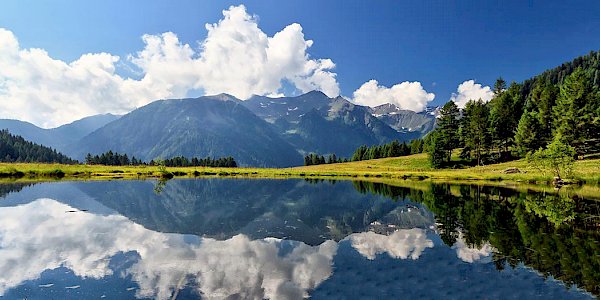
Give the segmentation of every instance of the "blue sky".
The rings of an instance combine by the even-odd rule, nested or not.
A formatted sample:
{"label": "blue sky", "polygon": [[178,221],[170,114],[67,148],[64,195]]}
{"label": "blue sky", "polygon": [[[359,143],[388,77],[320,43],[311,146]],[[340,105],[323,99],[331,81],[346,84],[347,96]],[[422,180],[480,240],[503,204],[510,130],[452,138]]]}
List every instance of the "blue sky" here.
{"label": "blue sky", "polygon": [[[491,86],[499,75],[510,81],[520,81],[579,56],[600,48],[600,1],[318,1],[93,1],[3,1],[0,11],[0,27],[12,32],[18,41],[21,49],[42,48],[54,59],[70,62],[78,59],[82,54],[106,52],[120,57],[116,73],[124,77],[140,78],[143,74],[128,71],[126,57],[144,49],[145,44],[140,37],[145,34],[158,35],[165,32],[174,32],[181,42],[195,48],[207,36],[206,23],[216,23],[223,18],[222,11],[233,5],[244,4],[248,14],[257,16],[258,27],[270,37],[292,23],[301,24],[305,39],[315,42],[305,51],[314,59],[331,59],[336,67],[327,71],[335,73],[341,95],[352,98],[354,92],[371,79],[376,79],[379,85],[387,88],[406,81],[419,82],[427,93],[435,93],[435,98],[430,104],[440,105],[448,100],[459,84],[471,79],[484,86]],[[287,83],[277,91],[292,94]]]}

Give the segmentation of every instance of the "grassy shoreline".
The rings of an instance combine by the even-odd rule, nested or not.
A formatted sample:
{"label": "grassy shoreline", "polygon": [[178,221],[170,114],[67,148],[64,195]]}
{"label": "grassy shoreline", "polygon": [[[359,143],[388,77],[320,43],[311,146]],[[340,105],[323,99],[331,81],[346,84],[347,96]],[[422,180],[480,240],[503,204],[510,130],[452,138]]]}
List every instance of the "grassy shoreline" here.
{"label": "grassy shoreline", "polygon": [[[548,185],[552,180],[552,174],[539,171],[530,167],[524,160],[520,160],[486,166],[482,166],[460,169],[430,169],[425,153],[410,156],[344,163],[287,168],[219,168],[197,167],[169,167],[165,169],[176,177],[226,177],[279,178],[308,178],[355,179],[418,180],[478,182],[503,182],[519,184]],[[0,163],[0,181],[35,181],[68,179],[73,180],[102,180],[159,178],[164,176],[157,166],[112,166],[90,165],[72,165],[25,163]],[[573,182],[596,185],[600,183],[600,159],[576,161]],[[503,174],[504,169],[518,167],[523,173],[511,174]]]}

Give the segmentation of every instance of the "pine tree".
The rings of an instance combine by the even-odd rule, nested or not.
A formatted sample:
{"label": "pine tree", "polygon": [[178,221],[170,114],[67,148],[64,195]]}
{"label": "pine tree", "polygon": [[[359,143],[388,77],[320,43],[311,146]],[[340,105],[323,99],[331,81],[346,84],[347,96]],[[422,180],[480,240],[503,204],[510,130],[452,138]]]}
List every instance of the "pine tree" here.
{"label": "pine tree", "polygon": [[489,147],[490,139],[490,135],[488,130],[489,116],[489,109],[481,99],[477,101],[470,101],[466,104],[462,121],[462,130],[461,130],[465,145],[465,146],[474,151],[478,166],[481,162],[482,152]]}
{"label": "pine tree", "polygon": [[431,138],[430,139],[429,151],[428,155],[430,163],[432,168],[441,168],[443,165],[447,155],[444,149],[444,143],[438,131],[433,131],[435,132],[430,133]]}
{"label": "pine tree", "polygon": [[493,91],[496,97],[500,95],[505,89],[506,91],[506,81],[501,77],[499,77],[495,82]]}
{"label": "pine tree", "polygon": [[534,151],[540,148],[545,146],[544,140],[540,138],[541,130],[542,132],[542,125],[541,125],[538,117],[538,113],[534,112],[525,112],[520,119],[515,137],[515,141],[519,154],[524,155],[530,151]]}
{"label": "pine tree", "polygon": [[506,153],[512,144],[514,135],[518,125],[518,123],[522,113],[522,107],[523,103],[521,95],[521,86],[513,82],[509,88],[504,92],[495,97],[489,104],[491,106],[490,113],[490,131],[492,135],[493,142]]}
{"label": "pine tree", "polygon": [[[573,146],[579,155],[597,151],[596,146],[600,137],[600,124],[598,121],[598,112],[600,109],[600,97],[597,87],[593,86],[589,75],[579,67],[570,75],[565,78],[564,82],[560,87],[560,94],[557,100],[557,104],[554,108],[554,114],[556,119],[555,136],[559,135],[563,138],[565,142]],[[593,142],[591,150],[589,146],[590,142]]]}
{"label": "pine tree", "polygon": [[458,145],[459,140],[458,136],[459,120],[459,110],[454,101],[448,101],[442,108],[440,111],[440,116],[438,120],[438,127],[436,130],[438,134],[436,144],[441,147],[441,149],[445,151],[444,160],[448,162],[450,161],[452,152]]}

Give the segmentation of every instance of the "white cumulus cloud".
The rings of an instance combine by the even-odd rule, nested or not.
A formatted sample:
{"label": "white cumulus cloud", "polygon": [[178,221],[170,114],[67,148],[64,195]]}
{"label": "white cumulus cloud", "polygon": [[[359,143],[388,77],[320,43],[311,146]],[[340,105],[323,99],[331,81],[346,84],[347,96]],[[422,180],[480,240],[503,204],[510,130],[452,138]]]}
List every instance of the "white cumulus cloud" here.
{"label": "white cumulus cloud", "polygon": [[477,83],[473,80],[467,80],[460,84],[457,89],[457,93],[453,93],[450,100],[454,101],[459,108],[464,108],[466,104],[469,100],[477,100],[481,99],[482,101],[486,102],[490,101],[493,97],[494,93],[489,86],[483,86]]}
{"label": "white cumulus cloud", "polygon": [[427,92],[423,87],[420,82],[404,82],[394,85],[390,88],[380,85],[377,80],[370,80],[362,85],[362,86],[353,93],[353,101],[358,104],[374,107],[382,104],[391,103],[402,109],[420,112],[424,110],[429,102],[430,102],[435,98],[435,94]]}
{"label": "white cumulus cloud", "polygon": [[[312,59],[307,52],[314,42],[305,38],[302,27],[294,22],[270,37],[259,28],[256,16],[248,14],[244,5],[239,5],[223,11],[223,18],[216,23],[206,25],[207,37],[195,47],[181,42],[174,32],[142,36],[145,46],[140,52],[129,55],[126,61],[109,53],[89,53],[70,63],[53,58],[43,49],[22,49],[12,31],[0,28],[0,118],[16,118],[46,127],[51,127],[97,113],[124,113],[157,99],[185,97],[189,91],[201,90],[208,94],[228,93],[242,99],[249,98],[252,94],[269,95],[281,93],[282,81],[288,81],[301,91],[320,90],[332,98],[340,93],[332,59]],[[117,65],[125,61],[141,71],[140,79],[126,78],[118,74]]]}

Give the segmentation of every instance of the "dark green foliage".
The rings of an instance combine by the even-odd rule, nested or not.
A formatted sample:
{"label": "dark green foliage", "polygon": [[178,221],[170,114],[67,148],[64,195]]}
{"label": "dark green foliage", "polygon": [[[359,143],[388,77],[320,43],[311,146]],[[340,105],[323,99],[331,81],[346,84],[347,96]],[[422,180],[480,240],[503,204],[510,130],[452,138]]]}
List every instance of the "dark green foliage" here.
{"label": "dark green foliage", "polygon": [[546,71],[536,77],[523,81],[524,89],[524,95],[528,95],[531,89],[537,84],[543,81],[548,81],[554,85],[559,85],[563,83],[565,78],[572,73],[578,68],[585,70],[590,74],[594,74],[592,84],[596,86],[600,86],[600,77],[596,76],[600,68],[600,52],[596,51],[590,51],[590,53],[586,55],[577,58],[572,61],[564,63],[560,66]]}
{"label": "dark green foliage", "polygon": [[500,95],[505,89],[506,91],[506,81],[501,77],[499,77],[495,82],[493,91],[496,96]]}
{"label": "dark green foliage", "polygon": [[546,149],[540,149],[532,153],[530,152],[526,159],[536,167],[543,170],[550,170],[554,176],[559,178],[559,179],[570,176],[574,165],[574,161],[575,149],[564,142],[558,135],[553,142],[549,144]]}
{"label": "dark green foliage", "polygon": [[440,133],[436,130],[430,134],[429,145],[428,149],[429,159],[430,163],[433,168],[441,168],[446,160],[447,155],[447,151],[444,149],[444,145],[443,138]]}
{"label": "dark green foliage", "polygon": [[20,136],[10,134],[7,130],[0,130],[0,162],[28,162],[51,163],[74,164],[77,162],[51,148],[39,145],[26,140]]}
{"label": "dark green foliage", "polygon": [[536,85],[529,95],[525,105],[525,110],[535,113],[539,123],[540,127],[535,129],[534,136],[544,145],[548,143],[552,140],[552,135],[553,125],[555,117],[553,111],[559,91],[558,87],[552,84],[547,80],[546,80]]}
{"label": "dark green foliage", "polygon": [[304,165],[307,166],[311,165],[328,164],[347,162],[348,162],[348,158],[339,158],[334,154],[329,155],[326,157],[322,155],[318,155],[312,153],[304,157]]}
{"label": "dark green foliage", "polygon": [[440,112],[440,116],[438,119],[438,126],[436,130],[435,147],[434,152],[443,154],[442,159],[447,162],[450,162],[452,151],[458,147],[459,141],[458,133],[459,125],[459,118],[460,112],[454,101],[448,101],[442,108]]}
{"label": "dark green foliage", "polygon": [[493,256],[497,268],[515,267],[522,264],[532,268],[541,274],[563,281],[568,289],[573,283],[595,295],[600,295],[600,259],[598,245],[599,236],[597,216],[600,212],[598,201],[567,194],[523,192],[502,188],[475,186],[454,186],[459,189],[459,194],[447,184],[431,184],[431,190],[416,190],[407,188],[387,186],[381,183],[362,182],[353,184],[359,191],[381,194],[401,200],[407,198],[426,205],[434,214],[439,232],[443,242],[452,247],[460,236],[468,246],[480,247],[487,243],[495,249]]}
{"label": "dark green foliage", "polygon": [[[395,140],[389,143],[381,145],[376,145],[369,147],[365,145],[359,147],[355,151],[352,157],[352,161],[357,161],[390,157],[396,157],[409,155],[412,153],[413,149],[405,142],[400,143],[399,141]],[[417,153],[416,151],[422,151],[422,142],[410,142],[415,147],[414,151]]]}
{"label": "dark green foliage", "polygon": [[422,139],[413,139],[409,144],[410,150],[410,154],[416,154],[421,153],[425,150],[424,149],[423,145],[424,143]]}
{"label": "dark green foliage", "polygon": [[519,120],[523,111],[523,98],[521,95],[521,85],[513,82],[508,89],[508,90],[500,92],[488,103],[490,119],[490,131],[493,144],[506,153],[513,142],[513,138],[518,125]]}
{"label": "dark green foliage", "polygon": [[114,166],[135,165],[141,165],[145,163],[137,159],[134,155],[130,160],[127,154],[112,153],[112,151],[108,151],[108,152],[93,156],[89,152],[85,158],[85,163],[92,165],[110,165]]}
{"label": "dark green foliage", "polygon": [[159,163],[153,160],[147,163],[137,159],[134,155],[130,160],[126,154],[113,153],[112,151],[108,151],[108,152],[93,156],[88,153],[85,160],[85,164],[111,165],[115,166],[134,165],[160,165],[170,167],[237,167],[237,164],[233,157],[213,158],[209,157],[201,158],[194,157],[190,159],[183,156],[179,156],[169,159],[161,160]]}
{"label": "dark green foliage", "polygon": [[583,154],[600,150],[586,148],[586,142],[591,141],[598,141],[600,138],[600,122],[598,112],[600,105],[600,96],[598,87],[593,84],[589,75],[583,69],[578,68],[570,75],[565,78],[563,83],[560,87],[560,95],[554,108],[554,112],[556,119],[556,124],[555,135],[560,135],[568,143],[574,146],[578,154]]}
{"label": "dark green foliage", "polygon": [[489,148],[490,144],[489,123],[489,108],[483,101],[479,100],[477,101],[469,101],[465,107],[461,123],[462,129],[461,134],[465,147],[471,148],[471,157],[475,157],[478,165],[482,164],[481,163],[482,152]]}
{"label": "dark green foliage", "polygon": [[237,164],[233,157],[213,158],[208,157],[204,158],[198,158],[194,157],[190,160],[182,156],[178,156],[170,159],[166,159],[163,161],[165,166],[170,167],[188,167],[193,166],[198,167],[229,167],[233,168],[237,167]]}
{"label": "dark green foliage", "polygon": [[538,113],[534,112],[525,112],[521,118],[518,125],[517,130],[515,137],[515,141],[517,148],[518,152],[522,155],[524,155],[533,149],[538,149],[545,145],[545,140],[540,137],[542,130]]}
{"label": "dark green foliage", "polygon": [[[510,160],[514,158],[513,149],[521,156],[545,147],[558,138],[574,148],[578,157],[596,155],[600,154],[600,52],[591,52],[590,54],[576,59],[559,67],[545,72],[520,84],[512,83],[507,89],[505,80],[499,78],[494,86],[494,97],[489,103],[472,99],[463,110],[458,129],[452,124],[453,118],[448,117],[450,107],[444,107],[438,120],[438,127],[424,139],[425,150],[432,155],[430,159],[434,167],[445,166],[441,161],[449,161],[449,154],[454,145],[453,133],[458,132],[460,139],[457,147],[462,147],[460,158],[464,160],[475,159],[478,164]],[[447,151],[443,156],[442,151]]]}
{"label": "dark green foliage", "polygon": [[[546,71],[540,75],[525,81],[521,92],[527,99],[525,106],[526,110],[536,114],[539,124],[539,128],[533,128],[530,134],[544,146],[551,142],[558,135],[575,148],[578,155],[592,154],[600,152],[600,96],[599,92],[600,86],[600,52],[591,51],[588,55],[579,57],[556,68]],[[534,151],[538,148],[528,148],[524,150]],[[531,115],[523,116],[530,119]],[[520,147],[522,153],[524,148]]]}

